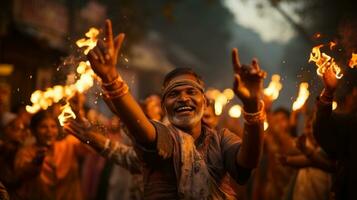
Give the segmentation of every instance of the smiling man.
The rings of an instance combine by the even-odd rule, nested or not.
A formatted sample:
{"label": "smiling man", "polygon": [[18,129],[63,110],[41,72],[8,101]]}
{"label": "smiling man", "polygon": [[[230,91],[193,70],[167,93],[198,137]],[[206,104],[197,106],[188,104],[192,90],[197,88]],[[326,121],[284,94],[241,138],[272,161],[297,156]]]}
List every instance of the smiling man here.
{"label": "smiling man", "polygon": [[[111,22],[107,20],[105,30],[105,40],[99,40],[97,47],[90,51],[88,58],[94,71],[103,81],[102,86],[105,93],[106,101],[111,110],[120,117],[127,127],[134,141],[134,146],[138,155],[143,163],[144,185],[144,199],[236,199],[236,195],[228,183],[226,177],[231,176],[236,182],[243,184],[248,180],[251,170],[256,167],[262,147],[263,129],[263,122],[265,118],[264,105],[261,100],[262,86],[262,81],[266,74],[260,69],[255,59],[250,66],[242,66],[239,61],[237,49],[232,50],[233,63],[235,74],[234,91],[244,104],[244,114],[245,120],[244,135],[242,140],[237,136],[225,129],[217,131],[211,129],[202,124],[202,116],[207,105],[207,101],[204,95],[204,85],[202,79],[190,69],[181,68],[170,72],[165,78],[162,90],[162,106],[170,122],[168,126],[148,119],[130,93],[127,85],[122,79],[115,66],[117,62],[117,56],[124,38],[124,34],[120,34],[114,39],[112,33]],[[101,148],[105,151],[112,151],[115,144],[102,136],[82,135],[87,138],[91,145]],[[85,134],[76,123],[66,123],[65,129],[69,132],[76,134],[80,133]]]}

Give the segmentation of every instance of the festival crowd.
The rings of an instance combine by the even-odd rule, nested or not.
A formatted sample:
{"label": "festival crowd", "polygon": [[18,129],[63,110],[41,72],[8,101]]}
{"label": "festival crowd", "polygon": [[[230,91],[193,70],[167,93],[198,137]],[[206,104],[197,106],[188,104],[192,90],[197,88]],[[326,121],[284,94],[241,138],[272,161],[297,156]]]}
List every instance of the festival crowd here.
{"label": "festival crowd", "polygon": [[[266,75],[255,58],[248,66],[240,62],[237,48],[232,50],[233,88],[235,95],[242,103],[242,123],[230,120],[223,120],[215,113],[214,100],[206,96],[207,88],[200,76],[190,68],[177,68],[167,74],[163,81],[161,94],[152,94],[138,102],[132,95],[129,88],[116,67],[118,56],[124,38],[124,34],[113,37],[111,22],[107,19],[104,30],[104,38],[99,39],[96,47],[91,50],[87,56],[93,70],[100,79],[104,100],[114,116],[110,118],[86,106],[86,97],[84,93],[78,93],[69,100],[76,117],[68,120],[61,127],[57,118],[60,112],[60,105],[55,104],[48,109],[31,114],[26,111],[25,106],[18,107],[15,113],[9,112],[8,105],[11,93],[8,85],[0,84],[0,199],[23,200],[59,200],[170,199],[231,199],[254,200],[337,200],[356,199],[354,188],[357,182],[357,146],[354,141],[357,141],[357,87],[351,87],[339,104],[338,110],[332,111],[332,104],[340,81],[329,68],[323,75],[322,80],[324,87],[320,93],[313,94],[316,98],[314,108],[304,106],[294,111],[281,107],[272,110],[272,101],[263,95],[263,81]],[[303,128],[299,128],[299,117],[303,123]],[[264,122],[270,126],[264,131]]]}

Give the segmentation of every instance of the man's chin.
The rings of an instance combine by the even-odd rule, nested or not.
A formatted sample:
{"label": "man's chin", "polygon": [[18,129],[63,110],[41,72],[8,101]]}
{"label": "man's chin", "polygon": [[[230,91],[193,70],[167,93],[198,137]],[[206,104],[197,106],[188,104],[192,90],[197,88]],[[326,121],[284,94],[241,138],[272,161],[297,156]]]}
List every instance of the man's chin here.
{"label": "man's chin", "polygon": [[183,129],[190,129],[196,125],[199,120],[191,117],[174,117],[171,119],[169,119],[172,124],[177,127]]}

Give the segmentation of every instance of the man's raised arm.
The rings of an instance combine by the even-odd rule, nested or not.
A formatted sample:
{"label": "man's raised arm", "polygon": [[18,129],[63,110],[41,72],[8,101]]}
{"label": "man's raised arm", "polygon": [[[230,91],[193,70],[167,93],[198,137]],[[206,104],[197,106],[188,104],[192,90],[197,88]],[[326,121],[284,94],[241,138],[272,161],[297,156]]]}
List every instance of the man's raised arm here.
{"label": "man's raised arm", "polygon": [[89,52],[88,57],[93,70],[102,80],[102,88],[103,88],[105,97],[109,100],[109,106],[122,120],[136,141],[145,146],[145,147],[152,146],[156,139],[156,133],[155,129],[138,104],[131,94],[127,85],[118,72],[116,68],[118,54],[122,45],[124,38],[124,34],[122,33],[118,35],[115,39],[113,37],[111,21],[106,19],[106,21],[104,32],[105,34],[105,38],[99,39],[96,47]]}
{"label": "man's raised arm", "polygon": [[264,103],[261,99],[263,84],[263,80],[267,74],[260,69],[259,65],[256,59],[253,60],[250,66],[242,65],[240,63],[237,49],[233,49],[232,54],[232,58],[235,75],[235,79],[233,89],[238,98],[243,102],[244,116],[245,120],[243,137],[241,146],[237,158],[237,163],[242,167],[249,169],[255,168],[258,163],[262,149],[263,143],[263,124],[265,117]]}

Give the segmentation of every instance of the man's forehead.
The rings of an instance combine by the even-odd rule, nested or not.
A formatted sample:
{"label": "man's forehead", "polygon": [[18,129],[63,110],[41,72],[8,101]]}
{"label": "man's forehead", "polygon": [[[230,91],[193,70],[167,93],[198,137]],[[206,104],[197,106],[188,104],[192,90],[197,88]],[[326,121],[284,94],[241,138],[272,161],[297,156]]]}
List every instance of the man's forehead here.
{"label": "man's forehead", "polygon": [[173,78],[170,82],[173,81],[182,80],[187,79],[185,80],[189,79],[194,81],[197,82],[197,78],[194,76],[190,74],[181,74],[183,75],[179,75]]}

